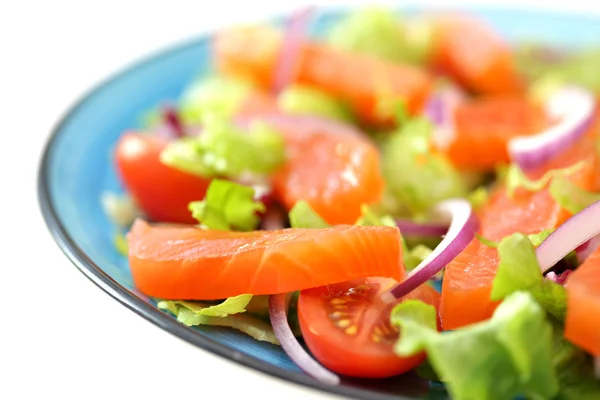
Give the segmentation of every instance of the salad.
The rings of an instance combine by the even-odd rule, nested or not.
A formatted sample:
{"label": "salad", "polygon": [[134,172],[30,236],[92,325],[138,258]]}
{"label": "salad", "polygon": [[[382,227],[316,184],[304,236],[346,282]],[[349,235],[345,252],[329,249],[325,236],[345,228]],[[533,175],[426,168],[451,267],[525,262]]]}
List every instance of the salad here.
{"label": "salad", "polygon": [[342,376],[377,379],[412,373],[444,384],[453,399],[600,399],[600,116],[597,105],[600,81],[595,65],[600,56],[596,49],[550,49],[542,44],[509,44],[486,22],[466,13],[403,15],[375,7],[349,13],[320,38],[308,35],[313,9],[299,10],[282,25],[250,25],[224,29],[213,38],[213,70],[191,82],[176,104],[160,104],[143,116],[144,128],[123,132],[114,149],[115,166],[126,194],[104,193],[102,202],[115,227],[115,247],[127,257],[136,288],[187,326],[214,325],[231,328],[281,347],[298,366],[314,378],[336,386]]}

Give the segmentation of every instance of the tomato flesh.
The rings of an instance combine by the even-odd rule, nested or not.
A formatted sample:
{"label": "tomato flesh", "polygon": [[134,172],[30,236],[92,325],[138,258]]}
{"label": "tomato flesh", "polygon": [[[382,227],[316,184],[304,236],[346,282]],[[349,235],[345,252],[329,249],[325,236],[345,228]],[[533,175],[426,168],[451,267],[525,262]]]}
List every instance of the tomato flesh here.
{"label": "tomato flesh", "polygon": [[127,133],[118,140],[115,151],[115,159],[117,171],[127,191],[146,215],[151,219],[158,222],[195,223],[187,207],[190,202],[204,199],[210,180],[186,173],[170,167],[160,162],[160,154],[167,144],[167,141],[157,137],[138,133]]}
{"label": "tomato flesh", "polygon": [[[390,313],[395,304],[386,304],[382,302],[379,295],[395,283],[394,279],[380,278],[366,278],[343,283],[305,290],[301,292],[298,304],[299,321],[304,340],[314,357],[327,368],[342,375],[367,378],[383,378],[398,375],[414,368],[424,360],[425,355],[421,354],[410,357],[398,357],[392,349],[399,337],[398,329],[391,325],[389,319]],[[423,285],[399,301],[411,298],[421,300],[438,308],[440,295],[431,286]]]}

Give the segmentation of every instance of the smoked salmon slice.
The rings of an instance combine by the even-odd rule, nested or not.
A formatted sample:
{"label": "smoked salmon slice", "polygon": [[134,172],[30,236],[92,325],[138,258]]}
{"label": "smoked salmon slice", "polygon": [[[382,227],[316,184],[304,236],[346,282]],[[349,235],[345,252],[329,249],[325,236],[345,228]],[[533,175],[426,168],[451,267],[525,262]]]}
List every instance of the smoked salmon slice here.
{"label": "smoked salmon slice", "polygon": [[232,232],[226,231],[206,230],[189,226],[153,226],[142,220],[137,219],[127,236],[129,247],[129,263],[136,287],[146,295],[163,299],[196,300],[221,299],[242,294],[264,295],[290,292],[347,281],[358,278],[374,276],[388,277],[400,281],[404,275],[399,229],[393,227],[344,225],[323,229],[287,229],[275,231]]}
{"label": "smoked salmon slice", "polygon": [[600,356],[600,247],[586,259],[584,263],[568,276],[566,287],[567,291],[567,311],[565,327],[565,337],[573,343],[589,352],[595,356]]}
{"label": "smoked salmon slice", "polygon": [[294,124],[292,119],[285,118],[286,123],[272,123],[282,134],[285,140],[287,161],[281,171],[274,175],[273,184],[276,196],[289,211],[300,200],[306,200],[316,212],[330,224],[354,224],[361,214],[361,205],[379,202],[383,195],[384,181],[380,171],[380,156],[378,150],[367,137],[352,129],[344,129],[344,125],[315,118],[312,124],[305,119]]}
{"label": "smoked salmon slice", "polygon": [[[403,101],[409,110],[415,112],[421,109],[429,94],[432,84],[432,76],[423,69],[412,65],[388,62],[371,57],[342,51],[321,43],[313,42],[306,42],[300,47],[296,60],[295,73],[291,83],[297,83],[316,87],[347,103],[363,122],[372,125],[389,124],[393,115],[393,105],[395,101]],[[248,78],[266,89],[272,86],[275,69],[281,51],[282,39],[281,33],[268,26],[254,26],[227,30],[222,32],[215,38],[214,53],[217,68],[221,73]],[[382,101],[392,106],[392,110],[382,111]]]}

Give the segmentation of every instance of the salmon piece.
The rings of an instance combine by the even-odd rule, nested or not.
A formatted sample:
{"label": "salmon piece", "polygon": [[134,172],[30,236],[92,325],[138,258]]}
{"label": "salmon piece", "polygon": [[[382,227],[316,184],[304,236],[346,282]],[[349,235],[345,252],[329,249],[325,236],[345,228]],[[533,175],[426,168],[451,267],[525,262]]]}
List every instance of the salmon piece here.
{"label": "salmon piece", "polygon": [[[416,112],[420,110],[427,98],[432,85],[432,78],[428,72],[413,65],[386,62],[372,57],[345,52],[320,43],[306,42],[300,47],[292,83],[314,86],[346,102],[364,123],[376,125],[389,124],[393,116],[388,112],[381,112],[380,101],[383,99],[389,103],[398,100],[403,100],[410,111]],[[273,85],[274,73],[281,51],[282,33],[269,26],[254,26],[231,29],[222,32],[215,38],[214,53],[217,70],[223,73],[246,78],[266,89],[270,89]]]}
{"label": "salmon piece", "polygon": [[345,128],[342,124],[314,118],[311,123],[299,118],[297,124],[275,124],[280,130],[285,138],[287,157],[284,167],[274,175],[273,182],[274,192],[278,200],[289,210],[300,200],[306,200],[316,212],[330,224],[354,224],[361,214],[361,205],[379,202],[383,196],[384,181],[380,171],[380,156],[378,150],[365,136],[354,130]]}
{"label": "salmon piece", "polygon": [[188,226],[153,226],[142,220],[137,219],[127,236],[129,247],[129,263],[135,285],[140,291],[149,296],[166,299],[207,300],[221,299],[242,294],[262,295],[291,292],[371,276],[389,277],[399,281],[404,277],[399,229],[391,227],[338,226],[325,229],[287,229],[275,231],[236,232],[205,230]]}
{"label": "salmon piece", "polygon": [[567,312],[565,326],[565,337],[571,342],[589,352],[595,356],[600,356],[600,247],[586,259],[584,263],[580,266],[568,277],[566,286],[567,294]]}
{"label": "salmon piece", "polygon": [[282,44],[282,35],[280,31],[268,25],[248,25],[220,31],[214,39],[213,50],[216,67],[221,73],[246,79],[265,89],[270,89],[272,86],[275,67],[278,60]]}
{"label": "salmon piece", "polygon": [[299,59],[299,64],[296,81],[301,84],[315,86],[328,93],[347,102],[362,122],[371,125],[381,125],[388,124],[392,116],[382,109],[381,101],[390,101],[402,100],[412,114],[421,110],[428,96],[432,86],[432,78],[423,70],[411,65],[406,64],[392,63],[362,55],[345,52],[320,44],[313,43],[304,46]]}
{"label": "salmon piece", "polygon": [[[443,329],[455,329],[473,323],[488,319],[492,314],[499,302],[494,302],[490,299],[492,287],[499,260],[497,250],[482,244],[476,237],[462,253],[446,266],[442,287],[442,295],[440,311]],[[497,241],[513,233],[533,234],[556,227],[559,223],[563,210],[553,199],[546,189],[533,193],[519,190],[513,197],[509,197],[505,189],[498,189],[481,212],[480,220],[481,224],[480,235],[493,241]]]}
{"label": "salmon piece", "polygon": [[500,163],[509,163],[508,144],[511,139],[518,136],[526,136],[539,133],[549,126],[544,110],[539,106],[523,96],[504,95],[479,98],[465,102],[457,106],[454,116],[454,125],[453,136],[447,141],[436,143],[436,147],[450,159],[454,165],[463,170],[477,170],[481,171],[492,170]]}
{"label": "salmon piece", "polygon": [[433,63],[436,68],[447,74],[462,85],[472,91],[484,94],[495,94],[518,93],[523,92],[525,88],[524,80],[517,71],[511,50],[502,37],[483,21],[467,15],[447,15],[436,18],[436,30],[435,47],[433,51]]}

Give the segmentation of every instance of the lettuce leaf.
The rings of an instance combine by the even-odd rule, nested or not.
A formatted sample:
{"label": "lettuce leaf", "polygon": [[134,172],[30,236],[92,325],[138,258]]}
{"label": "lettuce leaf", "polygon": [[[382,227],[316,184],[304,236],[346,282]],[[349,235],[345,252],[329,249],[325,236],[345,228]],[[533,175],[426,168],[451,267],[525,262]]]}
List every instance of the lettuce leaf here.
{"label": "lettuce leaf", "polygon": [[546,278],[542,275],[536,255],[534,245],[528,237],[519,233],[501,239],[498,245],[498,251],[500,260],[494,281],[491,296],[491,300],[501,300],[518,291],[525,291],[531,294],[536,301],[547,311],[559,319],[563,320],[566,312],[566,291],[564,287]]}
{"label": "lettuce leaf", "polygon": [[558,178],[564,178],[567,176],[572,174],[583,167],[585,161],[582,161],[568,167],[560,169],[554,169],[547,172],[540,178],[536,180],[529,179],[519,167],[517,164],[511,164],[508,168],[505,176],[507,192],[511,197],[517,188],[523,188],[532,192],[536,192],[541,190]]}
{"label": "lettuce leaf", "polygon": [[161,162],[174,168],[193,174],[208,178],[223,176],[236,178],[245,174],[262,175],[267,175],[279,168],[285,160],[285,150],[284,141],[281,135],[263,122],[255,121],[245,130],[224,119],[216,118],[208,118],[205,122],[202,133],[196,137],[181,138],[170,143],[161,154]]}
{"label": "lettuce leaf", "polygon": [[214,305],[201,310],[200,315],[206,316],[221,317],[225,317],[228,315],[242,313],[246,311],[245,306],[246,308],[253,296],[249,294],[244,294],[237,296],[228,298],[223,302],[217,305]]}
{"label": "lettuce leaf", "polygon": [[389,215],[384,215],[380,216],[370,207],[364,204],[361,207],[361,215],[357,221],[356,221],[355,225],[368,226],[384,226],[397,227],[395,220]]}
{"label": "lettuce leaf", "polygon": [[402,20],[390,10],[372,6],[367,8],[363,8],[349,14],[334,25],[326,39],[329,44],[345,51],[360,53],[390,61],[422,62],[426,60],[432,48],[433,31],[431,25],[422,20],[413,19],[409,20]]}
{"label": "lettuce leaf", "polygon": [[592,193],[581,188],[569,180],[562,178],[558,178],[553,180],[550,186],[550,193],[556,202],[563,208],[573,214],[576,214],[592,204],[600,200],[600,193]]}
{"label": "lettuce leaf", "polygon": [[396,306],[391,313],[391,323],[399,327],[403,333],[395,347],[396,354],[406,357],[426,350],[430,362],[439,376],[446,384],[453,399],[460,400],[505,400],[520,395],[536,399],[550,399],[558,393],[558,380],[552,364],[553,327],[546,319],[546,314],[528,293],[518,292],[506,298],[499,306],[490,320],[459,330],[441,333],[436,330],[436,308],[416,300],[408,300]]}
{"label": "lettuce leaf", "polygon": [[200,302],[182,301],[162,301],[158,303],[158,308],[167,310],[176,316],[178,321],[188,326],[207,325],[229,327],[243,332],[257,340],[267,342],[278,345],[279,343],[269,323],[257,318],[248,315],[238,314],[228,314],[225,316],[218,316],[202,315],[205,310],[221,305],[213,306],[206,305]]}
{"label": "lettuce leaf", "polygon": [[454,167],[450,161],[442,155],[430,151],[430,136],[432,132],[432,124],[424,118],[415,118],[406,122],[401,129],[390,135],[389,139],[382,145],[382,172],[389,191],[398,201],[406,206],[412,213],[417,215],[426,213],[429,209],[441,201],[450,198],[464,198],[468,195],[467,187],[460,174]]}
{"label": "lettuce leaf", "polygon": [[[407,272],[415,268],[431,254],[433,250],[429,247],[422,244],[418,244],[411,249],[407,247],[403,249],[403,261]],[[436,274],[436,277],[440,279],[443,274],[442,270],[440,273]]]}
{"label": "lettuce leaf", "polygon": [[258,213],[267,211],[265,205],[261,202],[254,199],[254,189],[249,187],[225,180],[214,179],[209,186],[204,200],[190,203],[188,207],[192,214],[193,218],[197,219],[203,226],[209,229],[220,230],[231,230],[250,231],[255,230],[260,221]]}
{"label": "lettuce leaf", "polygon": [[315,211],[312,208],[306,201],[300,199],[289,212],[290,224],[292,228],[296,228],[317,229],[330,227],[330,225]]}
{"label": "lettuce leaf", "polygon": [[204,122],[209,117],[217,116],[225,118],[230,118],[238,111],[247,97],[254,88],[252,84],[248,81],[230,77],[216,76],[206,78],[198,79],[185,91],[179,103],[179,114],[184,124],[187,125],[199,124]]}
{"label": "lettuce leaf", "polygon": [[314,115],[347,122],[353,122],[353,117],[349,109],[344,103],[324,92],[314,87],[295,84],[287,87],[278,96],[277,101],[279,108],[283,111],[292,114]]}

